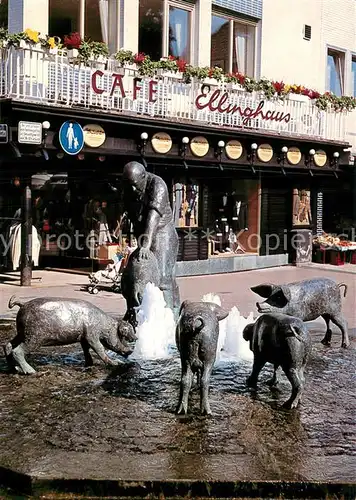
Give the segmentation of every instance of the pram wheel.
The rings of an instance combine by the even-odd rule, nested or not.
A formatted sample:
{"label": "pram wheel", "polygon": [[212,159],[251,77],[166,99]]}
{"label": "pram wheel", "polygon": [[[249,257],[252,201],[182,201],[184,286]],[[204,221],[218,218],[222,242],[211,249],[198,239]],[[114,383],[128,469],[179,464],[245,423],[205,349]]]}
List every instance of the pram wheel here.
{"label": "pram wheel", "polygon": [[99,290],[98,288],[94,287],[92,291],[92,294],[98,294]]}
{"label": "pram wheel", "polygon": [[88,285],[87,290],[89,293],[93,293],[94,286],[93,288],[93,286],[89,286]]}

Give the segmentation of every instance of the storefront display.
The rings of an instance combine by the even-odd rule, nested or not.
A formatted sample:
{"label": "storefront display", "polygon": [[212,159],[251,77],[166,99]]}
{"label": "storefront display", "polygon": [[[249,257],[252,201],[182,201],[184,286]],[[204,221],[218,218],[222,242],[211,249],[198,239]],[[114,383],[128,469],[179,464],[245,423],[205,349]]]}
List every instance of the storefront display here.
{"label": "storefront display", "polygon": [[176,182],[173,187],[173,209],[174,219],[176,227],[198,227],[199,216],[198,218],[199,210],[199,186],[191,181],[186,182],[188,183],[180,182]]}
{"label": "storefront display", "polygon": [[310,198],[311,200],[310,191],[305,189],[293,189],[293,226],[309,226],[312,224],[311,205]]}

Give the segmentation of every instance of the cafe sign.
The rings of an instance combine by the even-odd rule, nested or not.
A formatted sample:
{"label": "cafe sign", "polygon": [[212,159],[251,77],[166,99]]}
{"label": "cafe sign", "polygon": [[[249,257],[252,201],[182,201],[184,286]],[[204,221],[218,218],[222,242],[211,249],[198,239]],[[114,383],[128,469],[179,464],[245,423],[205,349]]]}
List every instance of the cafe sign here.
{"label": "cafe sign", "polygon": [[104,129],[100,125],[94,124],[90,124],[83,127],[84,137],[84,142],[88,147],[97,148],[103,145],[106,139],[106,135]]}
{"label": "cafe sign", "polygon": [[198,157],[202,157],[206,155],[208,153],[209,149],[209,143],[206,138],[205,138],[201,136],[196,136],[191,140],[190,144],[190,148],[193,154]]}
{"label": "cafe sign", "polygon": [[[252,120],[256,119],[269,122],[283,123],[288,124],[291,119],[291,114],[277,109],[277,105],[270,101],[266,104],[264,100],[256,101],[251,105],[251,99],[247,100],[239,95],[237,92],[231,91],[230,92],[219,89],[212,90],[211,85],[200,85],[192,86],[193,90],[189,97],[196,112],[211,112],[231,116],[238,115],[241,119],[243,125],[249,126]],[[117,73],[112,73],[96,70],[91,75],[91,91],[98,96],[115,97],[130,100],[134,102],[138,100],[151,104],[165,99],[158,90],[163,84],[157,80],[137,77],[133,78],[127,77]],[[168,97],[167,102],[172,101],[173,95]],[[172,92],[170,85],[166,90]],[[176,97],[178,97],[179,92],[176,90]]]}
{"label": "cafe sign", "polygon": [[236,160],[240,158],[242,154],[243,150],[242,144],[239,141],[235,140],[230,140],[226,145],[225,149],[226,155],[229,159],[234,160]]}

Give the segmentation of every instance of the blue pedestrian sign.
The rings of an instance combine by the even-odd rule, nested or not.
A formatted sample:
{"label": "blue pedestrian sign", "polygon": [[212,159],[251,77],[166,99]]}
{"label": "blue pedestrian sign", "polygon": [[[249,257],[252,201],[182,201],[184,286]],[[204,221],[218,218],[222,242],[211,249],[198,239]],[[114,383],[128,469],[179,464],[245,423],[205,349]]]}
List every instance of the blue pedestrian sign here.
{"label": "blue pedestrian sign", "polygon": [[82,127],[76,122],[68,121],[63,123],[60,129],[59,134],[59,138],[60,144],[62,148],[67,154],[71,155],[75,155],[79,153],[82,149],[84,145],[84,133]]}

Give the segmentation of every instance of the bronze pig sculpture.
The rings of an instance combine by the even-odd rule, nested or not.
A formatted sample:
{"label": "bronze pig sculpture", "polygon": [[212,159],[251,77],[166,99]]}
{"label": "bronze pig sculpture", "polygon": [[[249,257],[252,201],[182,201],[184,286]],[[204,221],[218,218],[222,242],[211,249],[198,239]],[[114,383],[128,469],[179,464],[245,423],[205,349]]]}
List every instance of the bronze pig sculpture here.
{"label": "bronze pig sculpture", "polygon": [[25,354],[31,352],[37,347],[65,345],[80,342],[84,352],[86,367],[94,365],[89,349],[92,348],[103,362],[109,365],[117,365],[118,363],[107,356],[104,347],[125,357],[133,352],[132,344],[136,339],[133,327],[127,322],[120,319],[114,319],[97,307],[86,301],[76,299],[54,298],[38,298],[24,302],[11,296],[8,307],[12,308],[16,305],[20,307],[16,319],[17,335],[3,348],[10,368],[19,368],[23,374],[31,374],[36,372],[25,360]]}
{"label": "bronze pig sculpture", "polygon": [[137,325],[135,308],[139,306],[142,302],[143,295],[146,285],[150,282],[156,286],[160,286],[160,273],[155,255],[150,250],[147,259],[139,259],[138,256],[140,248],[136,248],[129,258],[127,265],[122,273],[121,282],[121,292],[126,301],[126,306],[127,310],[123,319],[131,323],[131,325],[136,329]]}
{"label": "bronze pig sculpture", "polygon": [[317,278],[293,283],[278,285],[266,283],[250,288],[253,292],[267,299],[263,302],[257,302],[257,308],[260,313],[268,313],[273,312],[285,314],[299,318],[303,321],[312,321],[322,316],[326,323],[327,329],[325,336],[321,342],[325,345],[330,346],[332,334],[330,327],[330,321],[340,328],[342,335],[342,347],[348,347],[350,343],[348,335],[348,327],[347,322],[342,313],[342,303],[340,287],[345,287],[344,296],[345,298],[347,290],[347,285],[343,283],[338,284],[333,280],[326,278]]}
{"label": "bronze pig sculpture", "polygon": [[179,317],[176,329],[176,341],[177,347],[180,353],[181,365],[181,384],[179,401],[176,412],[179,414],[186,414],[188,407],[188,400],[193,378],[193,374],[197,373],[198,383],[200,387],[200,412],[204,415],[210,415],[211,411],[208,399],[208,395],[210,378],[216,356],[219,332],[219,322],[228,316],[228,312],[224,310],[219,306],[213,303],[184,301],[181,306],[179,313]]}
{"label": "bronze pig sculpture", "polygon": [[307,326],[300,319],[283,314],[275,313],[261,315],[254,324],[250,324],[245,327],[243,333],[243,338],[250,343],[250,348],[254,355],[253,367],[251,374],[246,381],[249,387],[256,388],[259,374],[264,365],[268,362],[274,364],[274,374],[272,379],[269,384],[273,386],[278,383],[278,368],[281,367],[290,382],[292,386],[292,393],[290,398],[284,403],[283,407],[289,409],[295,408],[299,404],[305,381],[304,376],[304,370],[309,356],[311,352],[311,338]]}

